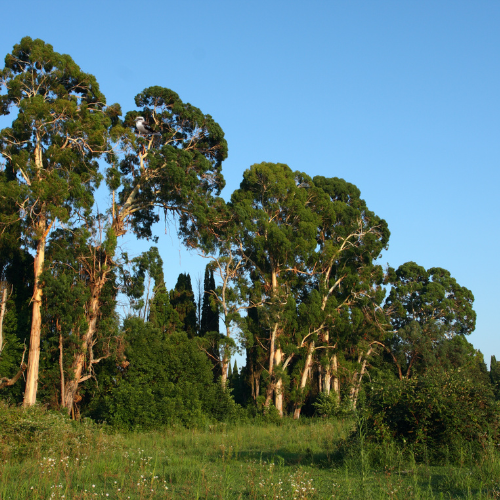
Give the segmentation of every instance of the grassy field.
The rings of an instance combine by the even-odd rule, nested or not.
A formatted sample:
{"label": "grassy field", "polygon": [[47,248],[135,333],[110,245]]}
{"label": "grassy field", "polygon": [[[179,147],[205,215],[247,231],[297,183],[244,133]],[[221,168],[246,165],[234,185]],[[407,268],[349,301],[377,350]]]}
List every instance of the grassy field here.
{"label": "grassy field", "polygon": [[485,450],[484,457],[478,463],[471,463],[465,450],[463,464],[434,466],[415,462],[411,454],[390,445],[377,449],[363,442],[362,436],[350,437],[353,426],[353,421],[311,420],[298,423],[287,420],[280,426],[270,424],[229,426],[218,425],[196,430],[173,429],[144,433],[112,433],[92,424],[71,423],[61,415],[34,409],[25,412],[8,410],[4,406],[0,411],[0,500],[15,499],[225,499],[385,499],[500,498],[500,457],[494,450]]}

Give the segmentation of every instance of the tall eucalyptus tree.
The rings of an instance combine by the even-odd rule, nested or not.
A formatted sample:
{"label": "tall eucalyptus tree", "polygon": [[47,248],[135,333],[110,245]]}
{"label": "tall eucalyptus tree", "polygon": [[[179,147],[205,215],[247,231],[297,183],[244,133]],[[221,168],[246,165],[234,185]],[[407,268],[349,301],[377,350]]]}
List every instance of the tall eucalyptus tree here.
{"label": "tall eucalyptus tree", "polygon": [[299,288],[302,276],[309,271],[307,264],[316,248],[316,229],[319,224],[319,217],[310,202],[311,194],[308,188],[312,182],[308,176],[299,172],[294,172],[285,164],[260,163],[247,169],[239,189],[232,194],[230,206],[241,229],[236,236],[253,284],[254,302],[265,301],[266,326],[264,330],[267,338],[256,339],[266,346],[268,383],[266,392],[265,405],[269,406],[273,393],[276,409],[283,415],[284,372],[292,357],[284,352],[290,342],[290,326],[296,317],[295,291]]}
{"label": "tall eucalyptus tree", "polygon": [[0,151],[6,161],[7,166],[14,174],[11,180],[1,184],[0,197],[11,200],[16,207],[16,213],[2,217],[2,225],[21,220],[26,244],[35,250],[34,276],[30,341],[24,406],[35,404],[37,391],[40,351],[42,285],[39,280],[44,267],[47,238],[57,220],[64,224],[79,210],[89,210],[93,203],[93,193],[100,180],[97,159],[110,149],[108,130],[112,123],[107,112],[105,97],[101,92],[94,76],[81,71],[70,56],[55,52],[52,46],[38,39],[24,37],[5,58],[5,66],[0,73],[1,82],[6,88],[6,93],[0,96],[0,112],[8,115],[14,108],[18,111],[11,126],[0,131]]}
{"label": "tall eucalyptus tree", "polygon": [[406,262],[393,273],[391,290],[385,306],[390,315],[395,334],[392,343],[392,355],[398,369],[399,378],[410,378],[416,366],[421,362],[445,339],[450,339],[457,335],[466,336],[475,330],[476,314],[473,308],[474,296],[470,290],[458,284],[446,269],[435,267],[427,270],[414,262]]}
{"label": "tall eucalyptus tree", "polygon": [[[161,87],[150,87],[135,97],[135,103],[141,110],[127,113],[123,122],[119,121],[119,109],[114,109],[112,135],[118,151],[106,157],[110,165],[106,173],[106,182],[111,192],[111,207],[109,211],[109,221],[102,231],[103,239],[97,246],[99,259],[96,266],[89,268],[88,277],[90,296],[87,307],[87,330],[81,345],[83,353],[96,336],[96,329],[102,303],[101,296],[108,280],[116,267],[117,238],[131,230],[140,238],[154,239],[151,226],[160,219],[158,210],[163,211],[166,216],[178,217],[180,230],[187,233],[194,220],[204,220],[214,194],[218,194],[224,185],[220,165],[227,155],[227,145],[221,128],[213,119],[188,103],[183,103],[175,92]],[[160,135],[144,136],[134,134],[135,119],[138,115],[146,117]],[[74,367],[74,377],[77,381],[86,359],[82,356]]]}

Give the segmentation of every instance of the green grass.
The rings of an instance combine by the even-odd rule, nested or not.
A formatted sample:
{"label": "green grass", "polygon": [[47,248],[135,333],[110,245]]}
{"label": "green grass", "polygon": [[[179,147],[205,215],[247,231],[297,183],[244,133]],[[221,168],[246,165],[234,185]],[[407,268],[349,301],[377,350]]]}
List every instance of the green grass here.
{"label": "green grass", "polygon": [[196,430],[170,429],[154,432],[118,434],[88,423],[72,423],[61,415],[45,412],[39,408],[25,411],[0,407],[0,499],[90,499],[99,498],[122,499],[234,499],[381,499],[500,498],[500,458],[495,451],[485,449],[484,458],[472,464],[465,450],[463,464],[434,466],[415,462],[411,454],[392,445],[376,448],[350,436],[352,421],[306,420],[300,423],[287,420],[280,426],[269,424],[228,426],[218,425]]}

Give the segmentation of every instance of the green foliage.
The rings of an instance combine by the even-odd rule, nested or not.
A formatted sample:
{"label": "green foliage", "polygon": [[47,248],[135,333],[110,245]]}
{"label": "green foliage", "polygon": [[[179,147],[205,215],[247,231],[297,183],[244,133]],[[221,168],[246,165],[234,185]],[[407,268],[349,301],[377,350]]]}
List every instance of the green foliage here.
{"label": "green foliage", "polygon": [[[392,286],[389,296],[384,307],[390,316],[392,324],[396,332],[391,342],[391,347],[397,361],[400,375],[409,378],[415,372],[424,372],[427,366],[434,366],[436,359],[436,354],[440,352],[442,359],[446,358],[446,351],[450,346],[446,341],[457,335],[462,336],[470,334],[475,328],[476,314],[472,308],[474,298],[470,290],[459,285],[446,269],[432,268],[427,270],[413,262],[407,262],[399,267],[396,271],[390,270]],[[460,350],[458,341],[455,345],[455,354],[449,353],[454,358]]]}
{"label": "green foliage", "polygon": [[103,432],[103,427],[98,428],[90,419],[79,422],[71,421],[66,413],[48,410],[44,407],[36,405],[26,409],[15,406],[10,406],[0,401],[0,420],[2,424],[0,428],[0,456],[25,459],[35,454],[48,453],[73,452],[94,446],[98,440],[107,440],[107,436]]}
{"label": "green foliage", "polygon": [[[29,327],[31,319],[30,301],[33,291],[33,258],[29,252],[21,247],[20,236],[20,224],[18,223],[5,228],[0,238],[0,303],[3,298],[3,291],[6,290],[6,297],[5,315],[3,319],[2,330],[3,343],[0,347],[0,377],[12,378],[18,371],[22,360],[24,348],[29,342]],[[22,378],[14,385],[0,389],[0,398],[15,402],[22,400],[23,384]],[[12,206],[7,207],[7,200],[0,200],[0,211],[5,214],[12,210]],[[0,182],[4,181],[4,172],[0,172]],[[25,355],[24,362],[28,361]]]}
{"label": "green foliage", "polygon": [[[129,150],[120,160],[119,173],[113,171],[108,174],[108,182],[112,185],[116,185],[118,176],[122,182],[118,197],[123,215],[130,220],[135,233],[140,237],[152,238],[151,225],[160,219],[155,207],[161,206],[164,210],[179,216],[180,230],[184,235],[188,235],[195,220],[203,225],[207,217],[207,210],[213,200],[213,194],[218,195],[224,186],[224,180],[221,171],[221,163],[227,156],[227,143],[221,128],[210,115],[206,115],[190,104],[182,102],[177,94],[170,89],[154,86],[144,90],[135,97],[135,104],[142,110],[127,112],[123,123],[132,133],[137,115],[145,117],[162,136],[151,144],[146,138],[123,134]],[[141,168],[139,157],[147,149],[147,155],[142,157],[147,168]]]}
{"label": "green foliage", "polygon": [[313,404],[318,414],[323,417],[330,417],[337,416],[339,411],[339,398],[335,392],[330,392],[330,394],[323,392],[318,395],[316,400]]}
{"label": "green foliage", "polygon": [[[55,219],[67,221],[75,207],[90,208],[93,202],[93,189],[101,182],[96,159],[104,152],[111,149],[107,132],[112,123],[105,111],[105,97],[101,92],[94,76],[81,71],[70,56],[54,52],[53,47],[39,39],[33,40],[29,37],[24,37],[5,58],[5,66],[0,73],[8,91],[0,97],[0,113],[7,114],[17,107],[18,113],[10,127],[0,131],[0,149],[14,175],[0,190],[0,197],[7,197],[12,200],[22,201],[27,233],[34,239],[42,236],[33,231],[33,224],[47,224]],[[2,222],[12,222],[12,217],[3,215]]]}
{"label": "green foliage", "polygon": [[106,410],[100,414],[110,424],[127,428],[155,428],[159,426],[178,424],[191,427],[202,426],[213,420],[226,420],[231,418],[237,410],[229,393],[213,382],[211,366],[207,358],[198,348],[194,339],[189,339],[184,331],[168,335],[164,334],[150,323],[145,323],[138,318],[128,318],[124,325],[125,337],[127,344],[125,353],[128,364],[126,368],[122,368],[115,389],[103,400]]}
{"label": "green foliage", "polygon": [[204,336],[207,332],[214,332],[219,333],[219,307],[212,297],[212,292],[216,289],[215,284],[214,273],[208,264],[205,269],[204,282],[204,292],[202,302],[200,328],[200,336]]}
{"label": "green foliage", "polygon": [[490,367],[490,373],[489,371],[490,380],[492,384],[496,399],[498,402],[500,399],[500,362],[497,361],[495,356],[491,356]]}
{"label": "green foliage", "polygon": [[197,333],[196,308],[196,304],[192,287],[190,275],[186,273],[180,273],[175,288],[170,293],[170,303],[178,316],[182,330],[186,332],[190,338],[194,338]]}
{"label": "green foliage", "polygon": [[491,439],[497,443],[499,436],[499,417],[498,408],[489,385],[472,377],[467,370],[456,369],[445,372],[440,370],[430,372],[424,377],[416,376],[410,379],[397,380],[383,385],[374,383],[367,390],[367,395],[363,409],[368,438],[376,441],[395,440],[400,444],[406,443],[413,446],[414,451],[421,457],[426,453],[434,458],[441,459],[448,453],[456,460],[459,455],[460,449],[465,446],[471,447],[478,456]]}

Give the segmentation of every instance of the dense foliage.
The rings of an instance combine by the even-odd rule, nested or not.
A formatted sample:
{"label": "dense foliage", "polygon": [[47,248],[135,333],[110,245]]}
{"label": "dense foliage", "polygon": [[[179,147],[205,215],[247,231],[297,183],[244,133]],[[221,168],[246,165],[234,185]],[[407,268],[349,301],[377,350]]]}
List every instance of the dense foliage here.
{"label": "dense foliage", "polygon": [[187,426],[202,426],[212,419],[227,420],[235,416],[236,408],[228,392],[212,380],[212,366],[203,352],[199,350],[195,341],[187,336],[186,332],[163,333],[151,323],[145,323],[139,318],[128,318],[124,324],[124,335],[126,344],[125,355],[126,361],[117,377],[116,386],[110,394],[103,398],[94,417],[120,427],[146,429],[164,425],[180,424]]}
{"label": "dense foliage", "polygon": [[434,370],[422,377],[416,376],[410,379],[395,380],[391,383],[375,383],[369,386],[366,397],[363,412],[368,436],[378,441],[388,441],[395,440],[401,444],[413,445],[412,448],[420,458],[451,458],[458,461],[461,453],[473,451],[479,457],[491,440],[497,442],[500,429],[498,405],[495,401],[491,387],[484,378],[475,378],[460,369],[452,369],[446,371]]}
{"label": "dense foliage", "polygon": [[[69,56],[58,54],[45,42],[26,37],[8,54],[0,77],[5,90],[0,96],[0,113],[16,112],[11,126],[0,131],[0,391],[0,398],[29,407],[38,402],[78,418],[85,416],[127,429],[174,425],[193,427],[251,416],[278,422],[285,416],[349,416],[362,404],[367,436],[374,440],[394,440],[412,445],[417,453],[439,456],[445,443],[455,455],[464,442],[478,448],[497,438],[500,365],[492,358],[489,376],[481,355],[466,339],[476,324],[473,294],[441,267],[426,269],[412,261],[387,270],[377,263],[390,242],[388,223],[369,209],[358,188],[344,179],[307,175],[279,162],[250,165],[228,203],[218,196],[225,184],[221,168],[229,150],[220,124],[169,89],[153,85],[135,96],[136,109],[123,114],[119,105],[108,106],[93,75],[82,72]],[[121,236],[155,239],[155,224],[162,214],[175,220],[179,238],[209,260],[196,297],[189,273],[181,272],[172,289],[165,282],[160,248],[154,247],[131,260],[122,248]],[[93,195],[102,178],[106,180],[109,203],[104,212],[96,210]],[[157,133],[144,136],[133,128],[137,116],[143,116]],[[246,364],[238,370],[231,359],[235,352],[246,352]],[[128,314],[120,316],[117,305],[119,298],[129,302]]]}

